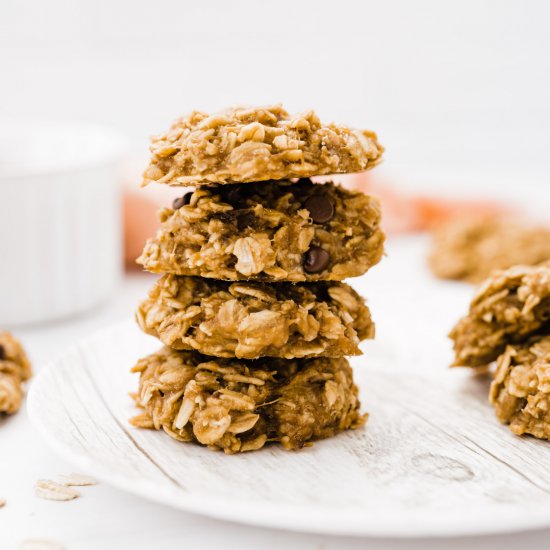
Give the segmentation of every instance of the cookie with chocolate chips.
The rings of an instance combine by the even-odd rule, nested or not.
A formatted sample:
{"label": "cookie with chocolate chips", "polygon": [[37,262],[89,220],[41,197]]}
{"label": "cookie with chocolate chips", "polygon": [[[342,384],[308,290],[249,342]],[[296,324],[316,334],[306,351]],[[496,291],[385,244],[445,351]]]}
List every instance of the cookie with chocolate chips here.
{"label": "cookie with chocolate chips", "polygon": [[245,280],[252,279],[269,282],[284,281],[294,282],[327,280],[338,281],[363,274],[382,258],[384,235],[380,227],[380,206],[378,200],[359,192],[345,189],[331,182],[319,184],[306,179],[295,181],[284,180],[269,184],[265,182],[201,187],[175,201],[173,208],[165,208],[160,212],[161,226],[156,236],[148,241],[138,262],[151,272],[198,276],[226,280]]}

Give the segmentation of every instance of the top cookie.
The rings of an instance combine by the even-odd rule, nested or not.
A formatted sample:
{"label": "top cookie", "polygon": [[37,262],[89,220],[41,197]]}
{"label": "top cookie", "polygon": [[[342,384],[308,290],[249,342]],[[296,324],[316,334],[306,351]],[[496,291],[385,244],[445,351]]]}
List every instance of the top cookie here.
{"label": "top cookie", "polygon": [[210,115],[196,111],[185,117],[176,120],[167,132],[153,138],[150,149],[152,153],[150,163],[143,176],[143,185],[154,182],[172,185],[197,185],[211,183],[236,183],[284,179],[363,171],[379,163],[384,149],[378,142],[376,133],[366,130],[358,130],[333,124],[323,125],[313,110],[292,116],[279,105],[260,108],[235,107]]}

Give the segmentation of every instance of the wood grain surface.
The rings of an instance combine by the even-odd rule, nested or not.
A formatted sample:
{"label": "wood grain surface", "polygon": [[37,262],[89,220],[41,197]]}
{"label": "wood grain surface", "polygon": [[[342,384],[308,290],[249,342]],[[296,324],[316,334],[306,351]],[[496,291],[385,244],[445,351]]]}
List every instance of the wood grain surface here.
{"label": "wood grain surface", "polygon": [[[365,429],[347,433],[294,454],[271,446],[261,452],[232,456],[172,440],[163,433],[134,429],[126,421],[135,411],[127,392],[133,389],[137,380],[126,372],[137,356],[155,349],[156,342],[140,334],[133,326],[123,325],[73,349],[44,371],[34,385],[29,405],[33,419],[61,453],[85,470],[124,489],[182,508],[251,523],[334,533],[414,535],[463,533],[513,529],[550,521],[550,475],[547,443],[528,438],[518,438],[497,423],[486,398],[488,380],[473,378],[464,372],[416,373],[363,365],[356,360],[356,376],[362,390],[362,400],[371,417]],[[372,363],[383,363],[383,357],[377,356]]]}
{"label": "wood grain surface", "polygon": [[388,259],[390,277],[381,268],[379,276],[359,280],[355,287],[369,298],[378,327],[377,341],[367,343],[364,356],[352,360],[363,406],[371,415],[365,429],[346,433],[295,453],[269,446],[260,452],[231,456],[175,441],[161,432],[134,429],[126,420],[136,412],[128,393],[137,387],[137,376],[128,373],[137,358],[158,348],[158,341],[141,334],[132,323],[110,328],[71,349],[39,374],[29,397],[29,412],[34,423],[55,448],[84,471],[118,487],[179,508],[245,523],[324,533],[391,536],[443,536],[511,531],[550,525],[550,444],[527,437],[519,438],[497,422],[487,398],[489,380],[459,369],[449,369],[450,345],[444,335],[461,310],[466,308],[472,288],[433,282],[425,273],[414,273],[402,267],[408,265],[407,254],[415,253],[406,247],[396,260]]}

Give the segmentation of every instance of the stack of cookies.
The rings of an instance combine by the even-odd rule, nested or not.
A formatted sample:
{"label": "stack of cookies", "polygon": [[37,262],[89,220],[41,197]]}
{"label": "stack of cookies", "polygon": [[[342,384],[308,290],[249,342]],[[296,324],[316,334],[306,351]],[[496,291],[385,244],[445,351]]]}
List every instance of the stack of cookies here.
{"label": "stack of cookies", "polygon": [[278,442],[288,449],[297,449],[313,441],[362,425],[367,417],[359,412],[358,392],[346,355],[359,355],[359,341],[374,337],[374,325],[364,300],[342,279],[361,275],[382,258],[384,235],[380,228],[379,201],[362,193],[346,190],[332,182],[314,183],[308,177],[366,170],[379,163],[383,151],[374,133],[333,125],[322,125],[313,111],[291,117],[281,106],[254,109],[234,108],[212,115],[196,112],[175,122],[167,133],[153,139],[151,160],[144,181],[194,187],[160,212],[161,226],[155,237],[149,240],[138,262],[147,270],[162,275],[138,309],[137,320],[143,331],[158,338],[166,347],[140,360],[133,370],[141,375],[135,403],[144,411],[131,420],[138,427],[162,429],[178,441],[192,441],[230,453],[257,450],[267,442]]}

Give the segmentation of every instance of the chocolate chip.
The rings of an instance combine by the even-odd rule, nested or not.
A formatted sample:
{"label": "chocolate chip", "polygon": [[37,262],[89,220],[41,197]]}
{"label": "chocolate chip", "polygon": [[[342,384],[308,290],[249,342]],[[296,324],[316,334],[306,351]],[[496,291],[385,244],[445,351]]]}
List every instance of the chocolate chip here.
{"label": "chocolate chip", "polygon": [[227,184],[222,186],[230,189],[224,189],[224,191],[221,195],[223,201],[232,206],[236,209],[243,209],[247,208],[247,199],[250,195],[246,189],[246,185],[234,184]]}
{"label": "chocolate chip", "polygon": [[174,210],[180,209],[182,207],[189,204],[192,196],[194,192],[189,192],[180,197],[174,199],[172,206]]}
{"label": "chocolate chip", "polygon": [[241,196],[240,195],[239,188],[237,187],[231,187],[228,191],[226,196],[227,200],[231,205],[238,204],[240,201]]}
{"label": "chocolate chip", "polygon": [[4,360],[6,358],[6,354],[4,346],[0,344],[0,360]]}
{"label": "chocolate chip", "polygon": [[227,212],[215,213],[212,217],[212,219],[217,219],[224,223],[228,224],[234,222],[236,218],[236,215],[235,211],[231,211]]}
{"label": "chocolate chip", "polygon": [[248,212],[244,211],[246,212],[239,213],[237,219],[237,226],[239,231],[241,231],[248,227],[254,226],[256,220],[256,216],[252,212]]}
{"label": "chocolate chip", "polygon": [[310,213],[310,215],[314,223],[324,223],[330,221],[334,215],[334,207],[332,201],[324,194],[310,196],[307,200],[306,199],[304,206]]}
{"label": "chocolate chip", "polygon": [[330,255],[327,251],[316,245],[312,245],[306,253],[304,259],[303,265],[304,269],[307,273],[319,273],[326,269],[330,261]]}
{"label": "chocolate chip", "polygon": [[536,315],[544,322],[550,320],[550,298],[544,298],[535,308]]}
{"label": "chocolate chip", "polygon": [[297,182],[297,184],[303,185],[304,184],[312,184],[312,182],[310,178],[299,178]]}

